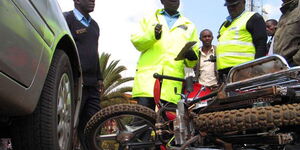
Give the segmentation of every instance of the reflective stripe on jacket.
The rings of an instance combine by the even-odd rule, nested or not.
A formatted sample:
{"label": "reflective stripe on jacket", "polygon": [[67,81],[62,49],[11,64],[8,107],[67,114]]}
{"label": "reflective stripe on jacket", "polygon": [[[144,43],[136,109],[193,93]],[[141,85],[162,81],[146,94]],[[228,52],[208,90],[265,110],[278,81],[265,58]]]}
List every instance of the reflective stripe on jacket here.
{"label": "reflective stripe on jacket", "polygon": [[[140,22],[140,27],[138,31],[131,35],[131,41],[138,51],[142,52],[141,53],[137,66],[136,74],[134,79],[133,92],[132,90],[133,97],[153,97],[153,89],[155,80],[152,75],[155,73],[182,78],[184,78],[184,66],[191,67],[196,66],[197,60],[193,61],[185,60],[176,61],[174,60],[186,43],[190,41],[197,41],[197,44],[194,45],[193,49],[196,55],[198,55],[199,40],[198,36],[197,31],[194,24],[186,18],[181,15],[180,16],[171,29],[169,29],[164,17],[160,12],[163,11],[160,9],[156,11],[155,15],[145,18]],[[176,103],[180,100],[180,96],[174,94],[174,88],[176,87],[179,93],[182,89],[182,83],[177,81],[163,80],[161,92],[161,99],[174,103]],[[162,24],[162,33],[160,41],[155,39],[154,30],[157,23]]]}
{"label": "reflective stripe on jacket", "polygon": [[241,16],[235,19],[228,27],[222,26],[219,32],[220,36],[218,39],[218,44],[216,53],[217,59],[217,70],[219,70],[235,66],[245,62],[253,60],[255,56],[255,48],[252,41],[253,41],[251,34],[247,31],[246,26],[248,20],[256,13],[252,12],[244,12]]}

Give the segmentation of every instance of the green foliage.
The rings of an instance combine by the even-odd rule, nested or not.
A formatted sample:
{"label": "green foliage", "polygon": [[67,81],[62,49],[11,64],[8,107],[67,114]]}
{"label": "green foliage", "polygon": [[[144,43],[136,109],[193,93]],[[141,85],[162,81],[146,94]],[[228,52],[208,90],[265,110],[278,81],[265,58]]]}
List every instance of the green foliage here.
{"label": "green foliage", "polygon": [[129,98],[125,94],[132,91],[132,87],[130,86],[123,86],[123,84],[128,82],[133,81],[133,77],[122,77],[121,73],[128,69],[124,66],[120,66],[117,64],[121,61],[117,60],[112,60],[110,63],[109,59],[111,55],[107,53],[102,53],[100,57],[100,69],[102,73],[102,75],[104,87],[103,91],[101,92],[100,99],[101,100],[100,104],[102,108],[110,105],[122,103],[129,103]]}

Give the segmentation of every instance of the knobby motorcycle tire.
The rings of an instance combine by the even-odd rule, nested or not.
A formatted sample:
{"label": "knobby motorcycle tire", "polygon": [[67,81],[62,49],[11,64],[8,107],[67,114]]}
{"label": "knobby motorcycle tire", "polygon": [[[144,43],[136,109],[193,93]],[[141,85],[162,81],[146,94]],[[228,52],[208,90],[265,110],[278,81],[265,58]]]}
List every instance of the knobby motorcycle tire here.
{"label": "knobby motorcycle tire", "polygon": [[209,132],[214,133],[222,133],[232,131],[243,131],[253,129],[269,129],[279,127],[287,126],[300,125],[300,104],[287,104],[285,105],[279,105],[264,107],[259,107],[244,109],[224,111],[210,113],[204,114],[197,114],[194,120],[197,128],[201,131]]}
{"label": "knobby motorcycle tire", "polygon": [[[101,109],[100,111],[93,115],[93,116],[88,122],[85,128],[84,133],[87,139],[87,141],[92,141],[93,139],[93,134],[102,123],[111,118],[114,117],[121,115],[135,115],[144,118],[150,122],[154,125],[156,121],[156,112],[151,109],[147,107],[141,105],[135,104],[116,104],[118,105],[114,105]],[[94,150],[96,150],[95,149],[92,143],[88,143],[89,147]]]}

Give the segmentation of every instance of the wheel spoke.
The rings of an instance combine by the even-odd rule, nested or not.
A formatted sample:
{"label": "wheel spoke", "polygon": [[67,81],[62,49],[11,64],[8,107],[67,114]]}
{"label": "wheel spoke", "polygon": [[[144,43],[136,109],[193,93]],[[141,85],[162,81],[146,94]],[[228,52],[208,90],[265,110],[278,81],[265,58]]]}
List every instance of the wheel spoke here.
{"label": "wheel spoke", "polygon": [[150,126],[146,124],[138,127],[133,128],[131,132],[133,132],[135,134],[142,133],[148,130],[149,130]]}
{"label": "wheel spoke", "polygon": [[117,133],[114,134],[100,135],[96,137],[97,142],[98,141],[109,140],[116,140],[117,136]]}
{"label": "wheel spoke", "polygon": [[[110,113],[103,116],[99,115],[98,121],[97,118],[93,118],[96,123],[91,123],[88,129],[86,133],[90,140],[91,145],[95,146],[94,149],[131,149],[148,147],[154,148],[155,142],[156,142],[155,129],[153,122],[155,122],[155,112],[149,111],[138,105],[124,105],[125,110],[121,109],[116,106],[116,109],[114,106],[103,109],[102,111],[106,113],[110,112],[112,113],[125,111],[125,114],[114,114],[109,117]],[[144,117],[144,114],[140,113],[139,111],[149,112],[145,114],[148,117]],[[129,112],[126,112],[126,109],[129,109]],[[103,110],[107,109],[107,111]]]}

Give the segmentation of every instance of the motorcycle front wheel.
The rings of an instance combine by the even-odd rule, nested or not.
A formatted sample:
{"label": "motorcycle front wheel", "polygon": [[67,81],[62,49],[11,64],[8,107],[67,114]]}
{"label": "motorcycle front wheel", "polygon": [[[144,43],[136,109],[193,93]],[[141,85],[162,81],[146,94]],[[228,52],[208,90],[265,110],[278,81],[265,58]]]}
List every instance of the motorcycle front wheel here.
{"label": "motorcycle front wheel", "polygon": [[90,150],[112,150],[110,149],[119,150],[131,150],[143,148],[150,149],[154,149],[157,138],[155,131],[155,122],[156,114],[153,110],[138,104],[120,104],[107,107],[96,113],[89,121],[86,126],[85,130],[85,134],[87,143]]}

